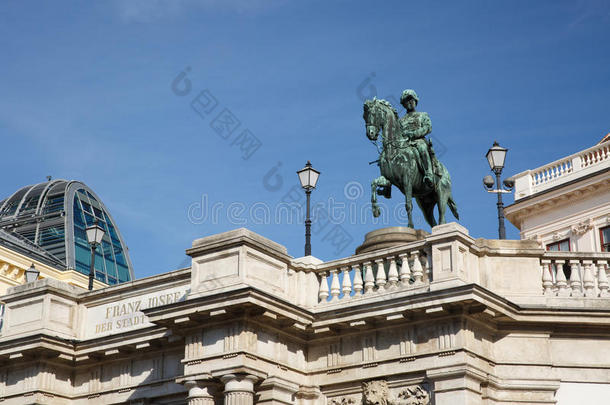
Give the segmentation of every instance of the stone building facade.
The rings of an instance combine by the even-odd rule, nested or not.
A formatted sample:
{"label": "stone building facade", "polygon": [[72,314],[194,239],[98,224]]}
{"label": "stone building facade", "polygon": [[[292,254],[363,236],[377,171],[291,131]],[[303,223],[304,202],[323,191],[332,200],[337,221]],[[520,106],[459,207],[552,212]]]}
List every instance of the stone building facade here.
{"label": "stone building facade", "polygon": [[515,181],[514,203],[505,209],[506,216],[521,232],[521,238],[535,240],[545,248],[566,251],[610,251],[610,134],[604,137],[598,144],[591,147],[537,168],[523,172],[512,177]]}
{"label": "stone building facade", "polygon": [[[278,244],[243,228],[196,240],[186,252],[193,258],[191,267],[90,292],[51,278],[10,288],[2,298],[6,305],[5,324],[0,337],[0,399],[5,404],[303,404],[572,404],[569,396],[597,392],[589,404],[604,403],[610,392],[610,302],[607,269],[610,252],[547,252],[534,241],[474,239],[464,227],[453,223],[434,227],[431,233],[417,240],[324,263],[311,257],[294,259]],[[549,278],[552,266],[570,265],[572,278]]]}
{"label": "stone building facade", "polygon": [[[86,291],[83,276],[61,280],[67,273],[42,253],[14,239],[14,235],[0,233],[0,279],[8,288],[0,300],[4,315],[0,338],[0,402],[7,405],[41,404],[64,405],[107,404],[210,405],[289,404],[308,405],[379,404],[386,405],[607,404],[610,397],[610,298],[608,276],[610,253],[604,244],[605,230],[610,228],[610,142],[605,142],[550,164],[515,176],[515,203],[506,208],[507,217],[521,230],[522,240],[489,240],[471,237],[467,229],[455,223],[434,227],[431,233],[411,231],[411,238],[404,239],[399,228],[373,232],[353,256],[325,262],[312,257],[292,258],[283,246],[244,228],[195,240],[186,252],[192,259],[190,267],[155,276]],[[45,278],[24,285],[23,272],[33,259]]]}

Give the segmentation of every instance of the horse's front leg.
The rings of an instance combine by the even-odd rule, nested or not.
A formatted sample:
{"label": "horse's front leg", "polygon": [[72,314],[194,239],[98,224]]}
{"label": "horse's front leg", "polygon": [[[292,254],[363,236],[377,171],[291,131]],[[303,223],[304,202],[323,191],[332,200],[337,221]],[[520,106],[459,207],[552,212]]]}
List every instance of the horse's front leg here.
{"label": "horse's front leg", "polygon": [[437,196],[439,216],[439,224],[445,224],[446,222],[445,215],[447,206],[448,196],[446,192],[442,191],[440,191]]}
{"label": "horse's front leg", "polygon": [[412,201],[412,187],[410,183],[406,181],[405,190],[404,188],[405,200],[405,208],[407,212],[408,218],[408,227],[410,228],[414,228],[414,225],[412,215],[413,206]]}
{"label": "horse's front leg", "polygon": [[385,177],[381,176],[371,181],[371,200],[373,215],[375,217],[379,217],[381,213],[378,205],[377,204],[377,194],[383,194],[379,192],[379,188],[387,189],[387,187],[391,187],[391,183]]}
{"label": "horse's front leg", "polygon": [[380,216],[380,210],[377,204],[377,192],[376,194],[377,188],[377,179],[374,179],[371,183],[371,199],[372,209],[373,215],[375,218]]}

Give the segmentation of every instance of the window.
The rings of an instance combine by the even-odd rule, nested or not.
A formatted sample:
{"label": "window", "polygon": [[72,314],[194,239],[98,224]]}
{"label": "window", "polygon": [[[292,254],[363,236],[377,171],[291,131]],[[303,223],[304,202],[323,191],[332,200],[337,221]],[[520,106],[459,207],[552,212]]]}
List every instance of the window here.
{"label": "window", "polygon": [[571,250],[570,246],[570,242],[569,239],[564,240],[549,244],[547,244],[546,249],[548,251],[569,251]]}
{"label": "window", "polygon": [[[548,251],[571,251],[569,239],[565,239],[554,243],[547,244],[546,249]],[[570,280],[571,274],[571,267],[565,262],[562,267],[563,267],[563,271],[565,276],[567,280]],[[551,271],[553,278],[554,283],[556,279],[557,270],[556,265],[551,265]]]}
{"label": "window", "polygon": [[610,226],[606,226],[608,227],[602,228],[600,230],[600,234],[601,248],[602,252],[610,252]]}

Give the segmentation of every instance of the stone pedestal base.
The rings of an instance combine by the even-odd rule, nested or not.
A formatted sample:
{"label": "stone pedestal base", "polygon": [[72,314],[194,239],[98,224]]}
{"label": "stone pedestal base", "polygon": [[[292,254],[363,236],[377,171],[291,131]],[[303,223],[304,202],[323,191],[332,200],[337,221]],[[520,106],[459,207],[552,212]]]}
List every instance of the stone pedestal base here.
{"label": "stone pedestal base", "polygon": [[406,227],[388,227],[372,231],[366,234],[364,242],[356,248],[355,254],[365,253],[411,242],[418,240],[424,239],[429,233],[423,230],[417,230]]}

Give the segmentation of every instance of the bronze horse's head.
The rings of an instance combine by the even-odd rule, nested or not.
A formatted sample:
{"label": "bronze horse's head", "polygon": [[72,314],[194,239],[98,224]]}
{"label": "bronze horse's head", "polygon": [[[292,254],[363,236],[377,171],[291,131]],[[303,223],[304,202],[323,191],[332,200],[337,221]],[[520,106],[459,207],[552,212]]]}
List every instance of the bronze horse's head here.
{"label": "bronze horse's head", "polygon": [[364,109],[363,117],[365,121],[366,129],[366,134],[369,139],[373,141],[377,140],[381,127],[381,123],[379,117],[378,109],[376,105],[377,99],[371,100],[366,100],[363,107]]}
{"label": "bronze horse's head", "polygon": [[367,137],[373,141],[377,140],[380,131],[391,117],[387,117],[389,113],[397,122],[398,118],[398,114],[388,101],[381,99],[374,98],[371,100],[366,100],[364,104],[364,112],[363,117],[366,123]]}

